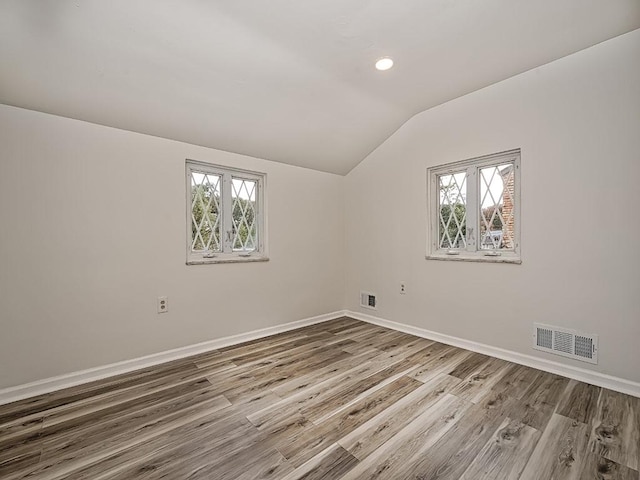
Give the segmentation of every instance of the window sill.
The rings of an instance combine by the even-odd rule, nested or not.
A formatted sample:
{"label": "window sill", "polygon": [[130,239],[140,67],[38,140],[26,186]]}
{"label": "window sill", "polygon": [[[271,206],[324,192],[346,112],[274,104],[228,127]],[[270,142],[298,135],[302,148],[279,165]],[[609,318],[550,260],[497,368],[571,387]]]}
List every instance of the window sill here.
{"label": "window sill", "polygon": [[188,265],[202,265],[209,264],[232,263],[247,263],[264,262],[269,261],[269,257],[259,255],[244,257],[239,256],[235,255],[231,255],[225,256],[222,255],[218,257],[208,258],[198,258],[188,259],[186,263]]}
{"label": "window sill", "polygon": [[522,262],[521,258],[513,254],[509,255],[505,254],[498,256],[473,255],[462,253],[454,255],[450,255],[443,253],[441,254],[438,253],[434,254],[429,254],[424,257],[428,260],[455,261],[489,263],[498,263],[521,264]]}

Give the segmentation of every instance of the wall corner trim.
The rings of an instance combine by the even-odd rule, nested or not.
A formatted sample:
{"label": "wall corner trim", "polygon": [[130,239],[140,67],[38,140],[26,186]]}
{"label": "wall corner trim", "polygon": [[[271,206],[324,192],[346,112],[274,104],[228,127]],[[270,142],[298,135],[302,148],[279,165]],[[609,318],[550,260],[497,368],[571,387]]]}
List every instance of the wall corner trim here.
{"label": "wall corner trim", "polygon": [[346,311],[345,315],[352,318],[383,327],[406,333],[453,346],[487,355],[536,369],[566,377],[640,398],[640,383],[550,360],[516,352],[468,340],[431,331],[421,328],[354,311]]}
{"label": "wall corner trim", "polygon": [[207,341],[141,357],[48,378],[25,384],[7,388],[0,390],[0,405],[2,405],[32,397],[130,372],[136,370],[180,359],[217,349],[269,336],[346,316],[347,311],[336,311],[331,313],[316,316],[249,332]]}

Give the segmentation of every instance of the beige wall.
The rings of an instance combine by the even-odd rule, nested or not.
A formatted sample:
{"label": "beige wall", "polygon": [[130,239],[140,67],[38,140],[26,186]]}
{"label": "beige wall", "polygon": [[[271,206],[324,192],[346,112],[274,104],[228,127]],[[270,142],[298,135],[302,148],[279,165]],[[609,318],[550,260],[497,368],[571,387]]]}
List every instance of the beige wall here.
{"label": "beige wall", "polygon": [[[66,373],[327,313],[343,308],[343,177],[0,105],[0,388]],[[185,158],[263,171],[268,174],[269,263],[185,266]],[[156,314],[156,296],[168,295],[170,311],[162,315]]]}
{"label": "beige wall", "polygon": [[[640,261],[638,209],[640,200],[640,35],[639,30],[419,114],[414,117],[347,176],[345,187],[346,209],[346,306],[350,309],[453,336],[602,372],[640,382]],[[506,150],[522,148],[522,265],[504,265],[426,260],[426,167]],[[531,347],[532,322],[542,322],[600,334],[599,366],[592,366],[535,351]],[[378,312],[359,308],[357,295],[361,289],[378,293]],[[408,294],[399,295],[399,282],[406,281]]]}
{"label": "beige wall", "polygon": [[[0,388],[348,308],[357,311],[360,289],[379,294],[378,316],[442,333],[639,381],[640,295],[640,233],[635,209],[640,203],[640,94],[640,31],[636,31],[415,116],[346,178],[0,105]],[[522,266],[426,261],[426,167],[518,147],[522,149]],[[185,266],[185,157],[268,173],[270,262],[236,265]],[[530,332],[535,320],[600,334],[600,365],[591,366],[531,350]],[[170,313],[156,314],[156,296],[169,296]],[[399,282],[406,281],[408,294],[399,295]]]}

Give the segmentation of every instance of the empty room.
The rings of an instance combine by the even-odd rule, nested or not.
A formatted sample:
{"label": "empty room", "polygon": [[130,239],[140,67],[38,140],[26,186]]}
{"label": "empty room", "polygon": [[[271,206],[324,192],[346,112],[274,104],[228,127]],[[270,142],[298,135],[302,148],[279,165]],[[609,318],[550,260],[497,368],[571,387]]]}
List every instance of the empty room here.
{"label": "empty room", "polygon": [[415,480],[640,480],[640,216],[640,93],[640,0],[112,0],[0,0],[0,479],[73,480],[319,480],[362,479]]}

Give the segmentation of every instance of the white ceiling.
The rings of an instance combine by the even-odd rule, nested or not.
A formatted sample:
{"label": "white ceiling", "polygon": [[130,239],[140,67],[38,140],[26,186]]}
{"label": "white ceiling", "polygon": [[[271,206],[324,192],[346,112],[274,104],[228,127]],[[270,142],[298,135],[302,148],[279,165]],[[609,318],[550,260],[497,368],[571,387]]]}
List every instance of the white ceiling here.
{"label": "white ceiling", "polygon": [[[0,102],[101,124],[340,174],[347,173],[415,113],[640,27],[640,0],[173,0],[0,0]],[[375,59],[391,55],[397,64],[391,71],[379,72],[373,68]]]}

